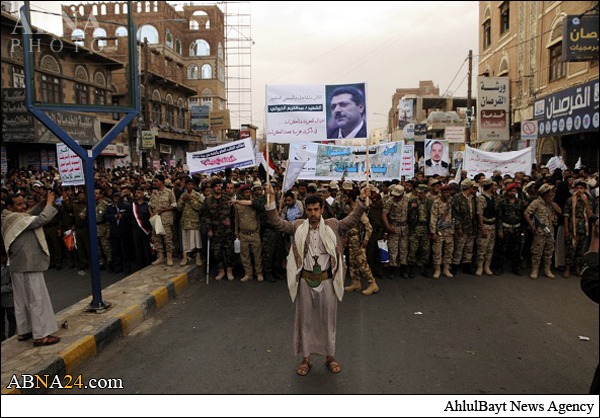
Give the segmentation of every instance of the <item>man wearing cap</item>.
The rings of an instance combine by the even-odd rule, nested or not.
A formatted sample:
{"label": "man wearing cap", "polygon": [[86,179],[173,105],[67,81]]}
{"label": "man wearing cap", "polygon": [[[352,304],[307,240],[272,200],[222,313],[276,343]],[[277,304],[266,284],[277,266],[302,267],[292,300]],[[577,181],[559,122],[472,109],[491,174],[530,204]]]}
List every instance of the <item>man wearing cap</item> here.
{"label": "man wearing cap", "polygon": [[414,265],[420,267],[421,273],[424,277],[428,277],[428,273],[426,267],[429,262],[431,237],[429,230],[429,226],[431,217],[432,201],[426,196],[429,188],[426,184],[419,184],[416,189],[416,198],[410,199],[408,212],[409,234],[409,255],[408,260],[409,266],[409,270],[408,274],[410,278],[414,278]]}
{"label": "man wearing cap", "polygon": [[456,221],[455,228],[455,245],[452,263],[453,265],[453,273],[454,275],[462,262],[464,272],[472,275],[472,270],[471,266],[473,255],[473,249],[475,238],[477,231],[477,210],[475,196],[477,192],[471,179],[466,179],[461,182],[462,192],[455,195],[453,201],[453,216]]}
{"label": "man wearing cap", "polygon": [[164,255],[166,250],[167,258],[167,266],[173,266],[173,251],[174,247],[173,238],[172,227],[174,220],[174,211],[178,205],[174,194],[172,190],[166,188],[165,183],[165,177],[160,174],[155,176],[153,182],[154,190],[150,198],[149,205],[151,217],[155,215],[160,216],[164,228],[165,234],[160,236],[153,230],[153,240],[157,251],[158,257],[156,261],[151,265],[158,265],[164,263]]}
{"label": "man wearing cap", "polygon": [[450,271],[454,246],[454,224],[450,197],[451,187],[446,185],[441,188],[441,195],[432,203],[429,231],[433,239],[433,261],[435,270],[433,276],[434,279],[439,279],[442,272],[441,267],[443,263],[443,274],[448,278],[453,278],[453,274]]}
{"label": "man wearing cap", "polygon": [[524,214],[524,217],[533,232],[533,243],[531,251],[532,255],[532,268],[530,278],[537,279],[542,256],[544,260],[544,273],[550,280],[555,278],[551,270],[551,261],[554,250],[554,235],[553,237],[554,226],[557,222],[557,218],[556,214],[561,209],[553,207],[554,187],[548,184],[543,184],[539,190],[539,197],[528,206]]}
{"label": "man wearing cap", "polygon": [[572,196],[566,201],[563,212],[564,220],[566,248],[567,248],[566,267],[563,277],[568,279],[573,270],[578,277],[583,266],[583,257],[588,236],[589,230],[588,220],[592,213],[590,200],[587,194],[588,184],[582,180],[575,181],[575,190]]}
{"label": "man wearing cap", "polygon": [[524,205],[522,200],[517,197],[518,188],[516,183],[511,183],[506,186],[504,197],[499,200],[497,207],[497,227],[500,250],[500,254],[503,260],[501,264],[503,268],[506,260],[510,260],[512,264],[512,273],[518,276],[522,275],[519,269],[520,265],[521,248],[523,244],[522,239],[522,227],[521,223],[524,210]]}
{"label": "man wearing cap", "polygon": [[200,267],[203,265],[201,256],[202,242],[200,232],[200,211],[202,207],[201,194],[194,190],[195,184],[194,180],[189,176],[185,182],[185,190],[180,196],[177,203],[177,210],[181,213],[180,224],[182,231],[182,259],[179,265],[183,266],[188,263],[188,253],[195,251],[196,266]]}
{"label": "man wearing cap", "polygon": [[277,215],[272,188],[268,185],[269,203],[266,207],[269,222],[278,230],[293,236],[291,249],[287,259],[287,279],[291,297],[296,306],[294,344],[296,354],[302,353],[303,359],[296,372],[302,376],[307,375],[311,367],[311,355],[326,355],[326,367],[333,373],[339,373],[342,366],[334,359],[336,342],[337,300],[343,299],[345,270],[342,257],[343,251],[342,237],[353,227],[360,223],[360,218],[367,208],[368,189],[364,189],[352,213],[343,220],[329,219],[325,221],[322,217],[323,206],[320,197],[314,196],[306,199],[306,212],[309,218],[292,223],[281,220]]}
{"label": "man wearing cap", "polygon": [[[104,216],[108,205],[101,188],[97,183],[95,186],[96,214],[96,224],[99,247],[100,265],[100,269],[108,268],[109,273],[113,271],[112,258],[112,251],[110,243],[110,226]],[[81,218],[86,220],[87,214],[87,206],[85,206],[80,214]]]}
{"label": "man wearing cap", "polygon": [[391,194],[392,198],[385,202],[382,214],[382,219],[388,233],[388,246],[390,261],[390,268],[393,270],[401,269],[401,272],[392,271],[392,274],[397,273],[401,273],[404,278],[408,278],[408,226],[407,222],[408,214],[408,199],[404,197],[404,187],[400,185],[396,185],[391,188]]}
{"label": "man wearing cap", "polygon": [[[249,185],[242,185],[240,189],[242,194],[242,201],[235,201],[235,226],[236,236],[241,240],[241,249],[240,254],[245,273],[244,277],[240,281],[243,283],[252,280],[254,276],[252,264],[251,253],[254,258],[254,267],[256,270],[258,282],[264,281],[263,275],[262,258],[262,249],[260,232],[261,232],[260,223],[257,211],[252,205],[248,205],[236,204],[245,201],[251,201],[252,197],[251,191]],[[256,185],[252,188],[260,188],[262,193],[262,185]]]}
{"label": "man wearing cap", "polygon": [[432,178],[429,180],[429,184],[430,188],[429,191],[429,195],[428,197],[433,201],[435,201],[440,195],[440,189],[442,185],[442,183],[440,179],[436,178]]}
{"label": "man wearing cap", "polygon": [[339,189],[339,186],[335,180],[333,180],[329,183],[328,187],[329,191],[329,197],[327,198],[327,202],[332,206],[334,202]]}
{"label": "man wearing cap", "polygon": [[497,221],[496,212],[496,203],[495,199],[496,193],[496,185],[492,179],[486,179],[481,182],[482,189],[482,193],[477,199],[477,211],[479,224],[479,228],[477,240],[477,265],[476,276],[482,276],[484,272],[489,276],[493,276],[490,266],[494,248],[496,233],[496,225]]}
{"label": "man wearing cap", "polygon": [[234,255],[233,244],[235,235],[231,201],[230,197],[224,194],[222,188],[222,182],[219,178],[212,180],[211,185],[213,192],[211,196],[207,197],[201,210],[201,217],[206,219],[208,230],[208,236],[211,240],[210,246],[212,251],[212,255],[217,265],[219,271],[214,280],[221,280],[225,275],[225,268],[227,271],[227,279],[230,281],[234,280],[233,268],[234,260]]}

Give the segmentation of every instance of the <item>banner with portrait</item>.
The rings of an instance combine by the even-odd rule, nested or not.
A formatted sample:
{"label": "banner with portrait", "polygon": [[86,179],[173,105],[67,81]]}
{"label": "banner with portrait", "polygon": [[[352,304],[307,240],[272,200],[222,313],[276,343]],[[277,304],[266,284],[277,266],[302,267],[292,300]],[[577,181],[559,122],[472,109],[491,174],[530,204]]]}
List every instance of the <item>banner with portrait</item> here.
{"label": "banner with portrait", "polygon": [[268,143],[300,143],[338,139],[366,138],[368,134],[366,112],[366,83],[360,83],[340,85],[266,85],[266,137]]}
{"label": "banner with portrait", "polygon": [[191,153],[186,153],[187,164],[191,174],[196,173],[211,173],[224,170],[227,168],[246,168],[256,166],[254,150],[250,139],[247,139]]}
{"label": "banner with portrait", "polygon": [[531,148],[527,148],[518,151],[502,152],[488,152],[466,146],[465,153],[465,166],[462,168],[467,171],[467,177],[472,178],[479,173],[483,173],[487,177],[492,177],[494,171],[497,170],[503,175],[509,174],[514,177],[516,172],[523,172],[528,175],[531,175],[532,163],[532,157]]}
{"label": "banner with portrait", "polygon": [[449,172],[449,144],[447,140],[425,140],[424,158],[425,160],[424,167],[426,176],[431,176],[435,175],[444,176],[448,176]]}

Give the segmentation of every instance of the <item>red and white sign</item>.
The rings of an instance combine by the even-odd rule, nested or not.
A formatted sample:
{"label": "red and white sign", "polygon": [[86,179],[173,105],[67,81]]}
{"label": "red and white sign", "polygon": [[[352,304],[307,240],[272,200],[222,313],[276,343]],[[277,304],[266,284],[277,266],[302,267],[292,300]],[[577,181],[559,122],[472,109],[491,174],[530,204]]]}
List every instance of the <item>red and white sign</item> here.
{"label": "red and white sign", "polygon": [[528,120],[521,123],[521,140],[536,140],[538,137],[538,120]]}

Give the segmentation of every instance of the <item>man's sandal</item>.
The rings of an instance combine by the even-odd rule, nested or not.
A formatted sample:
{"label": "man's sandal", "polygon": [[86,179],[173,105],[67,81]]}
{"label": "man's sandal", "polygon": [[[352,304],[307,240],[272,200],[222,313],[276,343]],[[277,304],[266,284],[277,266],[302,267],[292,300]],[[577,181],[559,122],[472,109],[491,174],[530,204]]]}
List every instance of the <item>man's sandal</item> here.
{"label": "man's sandal", "polygon": [[310,361],[311,360],[303,359],[302,363],[298,366],[297,370],[296,370],[298,375],[302,376],[306,376],[308,373],[312,365]]}
{"label": "man's sandal", "polygon": [[29,332],[29,333],[18,335],[17,339],[22,342],[25,341],[29,340],[29,339],[33,338],[33,336],[32,332]]}
{"label": "man's sandal", "polygon": [[341,372],[341,367],[339,363],[332,357],[326,360],[326,365],[330,372],[333,373],[337,373]]}
{"label": "man's sandal", "polygon": [[57,343],[61,341],[60,337],[52,336],[54,335],[50,335],[39,339],[34,339],[33,344],[34,347],[45,346],[52,345]]}

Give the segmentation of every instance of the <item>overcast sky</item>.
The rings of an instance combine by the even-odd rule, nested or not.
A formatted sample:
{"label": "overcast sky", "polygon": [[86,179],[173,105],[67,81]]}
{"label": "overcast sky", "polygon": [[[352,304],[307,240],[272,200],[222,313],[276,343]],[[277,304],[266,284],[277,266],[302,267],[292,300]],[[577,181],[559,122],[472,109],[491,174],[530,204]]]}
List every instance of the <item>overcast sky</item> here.
{"label": "overcast sky", "polygon": [[[466,97],[467,85],[467,65],[462,66],[471,48],[475,56],[474,71],[476,75],[478,46],[478,1],[446,2],[275,2],[252,1],[251,5],[252,67],[252,105],[253,123],[262,130],[264,126],[265,84],[342,84],[367,82],[368,127],[386,127],[386,118],[372,113],[387,114],[391,106],[391,100],[396,88],[418,87],[419,80],[432,80],[444,92]],[[46,9],[60,10],[58,3],[34,2]]]}

